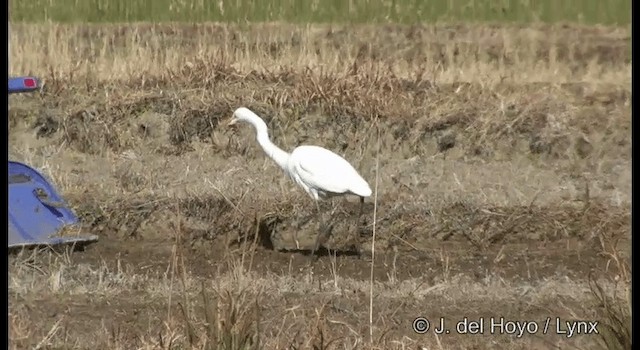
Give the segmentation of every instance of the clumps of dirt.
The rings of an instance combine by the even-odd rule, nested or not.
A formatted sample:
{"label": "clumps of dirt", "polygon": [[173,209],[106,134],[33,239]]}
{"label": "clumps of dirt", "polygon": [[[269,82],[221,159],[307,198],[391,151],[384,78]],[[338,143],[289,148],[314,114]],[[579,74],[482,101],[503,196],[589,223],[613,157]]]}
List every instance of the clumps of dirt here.
{"label": "clumps of dirt", "polygon": [[[552,125],[548,115],[565,113],[564,108],[542,101],[519,104],[515,103],[506,107],[504,114],[496,115],[488,110],[498,102],[492,97],[479,91],[477,86],[467,86],[465,96],[444,96],[448,90],[444,85],[426,94],[427,99],[416,103],[414,110],[404,101],[387,102],[369,97],[370,103],[365,106],[355,99],[345,99],[347,87],[333,92],[333,97],[306,99],[303,94],[320,96],[316,92],[299,89],[283,90],[284,104],[278,109],[273,104],[273,95],[256,93],[253,101],[240,101],[240,96],[250,90],[261,91],[265,84],[255,81],[230,90],[237,97],[180,104],[176,103],[169,115],[158,111],[167,109],[161,106],[171,103],[169,97],[132,99],[120,103],[96,104],[61,117],[55,114],[43,114],[33,125],[40,137],[58,137],[58,141],[80,152],[96,154],[109,150],[118,153],[137,147],[153,153],[177,155],[194,150],[190,145],[194,141],[213,144],[216,152],[226,152],[231,145],[215,134],[221,130],[221,121],[231,116],[234,109],[241,105],[249,106],[266,120],[275,139],[285,132],[291,144],[298,144],[322,141],[325,146],[342,152],[371,143],[374,127],[391,134],[390,145],[402,145],[408,152],[421,154],[430,149],[431,140],[436,138],[435,147],[439,153],[455,147],[465,150],[468,155],[490,157],[498,144],[529,138],[530,153],[550,155],[557,158],[566,157],[569,151],[574,151],[582,158],[593,152],[584,141],[576,140],[576,147],[571,149],[573,130],[568,129],[567,125]],[[367,129],[362,127],[363,121],[372,122]],[[574,123],[564,119],[564,124]],[[433,106],[437,112],[429,111]]]}
{"label": "clumps of dirt", "polygon": [[575,152],[579,157],[583,159],[587,158],[593,153],[594,149],[594,147],[590,141],[583,135],[579,135],[575,138],[574,143],[574,148]]}
{"label": "clumps of dirt", "polygon": [[123,190],[131,193],[135,193],[143,190],[144,186],[148,184],[148,171],[145,170],[141,162],[124,162],[116,165],[114,176]]}
{"label": "clumps of dirt", "polygon": [[177,155],[194,150],[187,144],[177,144],[172,141],[171,136],[174,132],[173,122],[174,118],[169,115],[152,111],[148,111],[135,118],[133,118],[128,128],[131,132],[132,136],[136,139],[137,147],[142,150],[149,153],[157,153],[161,155]]}
{"label": "clumps of dirt", "polygon": [[150,140],[162,142],[168,141],[168,139],[170,132],[170,124],[168,120],[169,115],[154,112],[152,111],[147,111],[135,118],[135,123],[137,127],[138,135],[144,140]]}
{"label": "clumps of dirt", "polygon": [[228,102],[214,102],[213,104],[201,109],[189,109],[182,111],[176,116],[172,118],[171,127],[169,131],[169,137],[172,144],[177,145],[189,143],[194,139],[201,142],[211,142],[211,134],[217,128],[220,121],[226,118],[230,118],[234,109]]}
{"label": "clumps of dirt", "polygon": [[206,228],[199,228],[195,226],[185,228],[193,233],[200,233],[199,237],[211,239],[218,237],[221,233],[234,232],[240,228],[240,222],[242,218],[242,213],[229,202],[219,196],[209,196],[200,197],[196,196],[189,198],[181,199],[178,204],[177,213],[182,216],[191,220],[195,223],[205,224]]}
{"label": "clumps of dirt", "polygon": [[56,118],[49,114],[43,114],[38,117],[32,126],[32,128],[37,130],[36,135],[38,138],[43,137],[50,137],[58,131],[60,127],[60,123],[58,118]]}
{"label": "clumps of dirt", "polygon": [[561,135],[555,136],[545,137],[539,134],[533,134],[530,139],[529,144],[529,149],[532,154],[541,154],[550,155],[555,158],[559,158],[566,154],[567,151],[570,147],[571,141],[568,135]]}
{"label": "clumps of dirt", "polygon": [[237,242],[246,241],[252,238],[265,249],[274,250],[282,250],[282,243],[273,239],[278,227],[282,222],[282,218],[276,215],[269,213],[258,220],[254,221],[254,227],[257,227],[257,230],[253,232],[247,232],[247,234],[240,236]]}
{"label": "clumps of dirt", "polygon": [[589,106],[604,107],[610,107],[618,103],[632,100],[631,99],[631,92],[628,90],[618,89],[603,90],[599,90],[584,92],[583,95],[584,100]]}
{"label": "clumps of dirt", "polygon": [[542,207],[535,205],[515,207],[504,207],[482,208],[465,203],[456,203],[435,214],[432,221],[431,236],[442,240],[461,239],[467,240],[479,248],[486,248],[494,244],[513,243],[528,241],[555,241],[565,238],[576,238],[582,240],[589,240],[595,238],[599,232],[621,233],[628,230],[627,224],[629,217],[628,211],[620,209],[612,211],[611,207],[597,201],[593,201],[579,206],[571,206],[567,205],[550,207]]}
{"label": "clumps of dirt", "polygon": [[532,154],[542,155],[557,159],[576,157],[582,159],[587,159],[593,154],[595,149],[593,144],[585,134],[577,132],[574,134],[547,135],[541,133],[533,133],[530,138],[529,143],[529,149]]}
{"label": "clumps of dirt", "polygon": [[115,126],[113,122],[106,122],[99,120],[99,112],[94,108],[77,111],[63,120],[62,125],[64,133],[63,140],[67,142],[71,147],[80,152],[91,154],[99,154],[107,148],[112,149],[118,149],[120,145],[120,138],[119,133],[115,130]]}
{"label": "clumps of dirt", "polygon": [[[588,242],[603,233],[614,235],[628,233],[629,211],[622,208],[616,209],[592,199],[589,203],[576,206],[564,205],[540,207],[536,205],[513,207],[479,207],[465,202],[456,202],[435,212],[414,209],[410,210],[396,211],[379,206],[378,232],[393,232],[393,235],[379,235],[377,245],[382,251],[390,247],[428,247],[434,241],[448,241],[463,242],[482,250],[501,245],[528,242],[552,242],[565,239],[575,239]],[[253,241],[255,233],[259,235],[258,239],[265,248],[280,250],[310,250],[319,232],[318,220],[314,213],[302,211],[291,206],[263,216],[248,230],[244,229],[245,240]],[[371,208],[366,207],[362,219],[366,221],[357,228],[355,221],[359,204],[343,203],[331,216],[332,235],[327,243],[327,248],[338,250],[348,249],[356,236],[362,245],[371,239]]]}
{"label": "clumps of dirt", "polygon": [[37,112],[34,112],[33,108],[29,104],[25,105],[11,106],[8,112],[8,116],[9,130],[14,130],[18,127],[24,125],[28,125],[34,121],[37,117]]}
{"label": "clumps of dirt", "polygon": [[417,212],[401,212],[380,220],[378,229],[382,232],[394,232],[398,238],[407,242],[415,242],[417,246],[423,246],[420,241],[436,240],[445,241],[466,241],[481,249],[485,249],[497,244],[542,241],[555,241],[566,238],[573,238],[581,240],[591,240],[602,232],[617,234],[628,232],[629,213],[623,209],[614,210],[602,203],[591,201],[590,203],[579,206],[564,205],[551,207],[541,207],[536,205],[516,207],[479,207],[463,202],[455,203],[435,213]]}
{"label": "clumps of dirt", "polygon": [[[97,154],[108,150],[118,153],[137,148],[153,153],[177,155],[194,150],[190,144],[194,141],[206,143],[219,144],[212,137],[214,132],[219,129],[220,121],[230,117],[237,106],[226,100],[215,101],[211,104],[201,103],[194,104],[177,102],[171,102],[172,98],[164,96],[143,96],[138,98],[131,97],[124,101],[112,101],[92,104],[88,107],[79,109],[65,116],[45,115],[32,126],[43,137],[55,137],[57,131],[61,131],[57,141],[63,142],[76,151],[89,154]],[[263,104],[254,104],[256,112],[264,111]],[[270,108],[266,116],[273,115]],[[167,108],[167,104],[174,104],[172,108]]]}
{"label": "clumps of dirt", "polygon": [[[67,145],[77,151],[89,154],[98,154],[108,149],[117,152],[132,148],[143,136],[149,136],[148,123],[150,118],[144,118],[149,111],[160,110],[167,111],[166,105],[170,99],[159,96],[130,96],[121,99],[115,98],[106,102],[98,100],[97,96],[87,96],[89,101],[84,106],[71,111],[53,109],[45,104],[41,108],[40,116],[31,124],[31,129],[35,129],[37,137],[51,138]],[[132,125],[131,121],[141,115],[144,120],[138,125]],[[65,96],[55,96],[49,94],[52,98],[59,99]],[[160,136],[156,132],[153,137]],[[59,108],[67,108],[65,105]]]}
{"label": "clumps of dirt", "polygon": [[448,131],[439,137],[437,141],[438,147],[438,151],[440,152],[444,152],[454,147],[455,147],[456,141],[456,133],[453,131]]}
{"label": "clumps of dirt", "polygon": [[199,242],[213,240],[230,233],[235,236],[247,226],[241,211],[219,196],[194,196],[186,198],[173,198],[145,195],[139,195],[132,199],[120,200],[113,199],[101,200],[91,197],[86,194],[73,194],[69,196],[69,202],[78,204],[73,206],[82,223],[91,232],[100,235],[113,235],[125,239],[148,239],[167,238],[171,231],[190,244],[195,244]]}
{"label": "clumps of dirt", "polygon": [[100,235],[111,235],[115,234],[119,237],[137,237],[140,226],[155,212],[160,208],[162,204],[168,201],[167,199],[161,200],[156,198],[146,197],[127,200],[118,200],[114,198],[103,200],[94,197],[89,193],[68,195],[68,201],[71,203],[78,203],[72,206],[84,226],[93,233]]}
{"label": "clumps of dirt", "polygon": [[[581,86],[558,87],[551,84],[500,85],[491,90],[474,83],[430,84],[419,73],[414,80],[398,76],[391,70],[373,64],[362,70],[333,74],[283,67],[273,71],[257,71],[241,74],[226,60],[198,62],[182,67],[183,72],[172,77],[155,77],[164,80],[169,89],[144,94],[120,91],[104,100],[102,84],[88,85],[84,106],[70,112],[58,110],[43,114],[33,126],[41,137],[58,138],[58,142],[83,153],[96,154],[108,150],[118,153],[138,147],[153,153],[177,155],[193,151],[192,142],[211,143],[216,152],[226,153],[234,145],[215,134],[221,130],[220,122],[229,117],[236,107],[248,106],[265,118],[274,139],[284,134],[290,144],[321,142],[327,147],[341,152],[354,151],[362,152],[362,147],[371,147],[374,130],[381,130],[388,146],[404,149],[407,157],[442,152],[455,147],[462,155],[487,158],[503,155],[506,144],[529,144],[529,153],[556,158],[586,158],[596,150],[587,143],[593,133],[615,132],[614,138],[622,140],[614,124],[623,117],[621,104],[629,102],[630,93],[622,91],[607,93]],[[45,94],[43,102],[50,109],[53,100],[66,99],[78,92],[62,89],[58,95]],[[203,90],[183,92],[183,87],[197,85]],[[16,110],[9,120],[14,123],[23,112]],[[593,99],[592,105],[584,106],[584,99]],[[225,88],[224,95],[216,91],[222,84]]]}
{"label": "clumps of dirt", "polygon": [[23,129],[34,130],[37,138],[45,138],[52,137],[60,128],[60,116],[58,111],[49,108],[43,107],[37,99],[28,102],[23,101],[15,106],[11,106],[8,113],[9,130],[19,130]]}

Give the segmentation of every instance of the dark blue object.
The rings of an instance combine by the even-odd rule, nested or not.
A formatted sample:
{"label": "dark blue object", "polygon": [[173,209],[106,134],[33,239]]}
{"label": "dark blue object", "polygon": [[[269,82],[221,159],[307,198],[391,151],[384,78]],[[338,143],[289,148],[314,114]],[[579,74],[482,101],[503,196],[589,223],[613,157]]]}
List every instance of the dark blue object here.
{"label": "dark blue object", "polygon": [[9,233],[8,242],[9,248],[15,247],[37,245],[53,245],[80,242],[92,242],[97,240],[97,236],[67,237],[54,237],[65,226],[78,224],[78,218],[66,204],[46,179],[36,170],[22,163],[9,161],[8,165],[9,199]]}
{"label": "dark blue object", "polygon": [[34,91],[38,89],[39,85],[37,78],[33,77],[18,77],[16,78],[9,78],[8,92],[9,94],[16,93],[30,92]]}

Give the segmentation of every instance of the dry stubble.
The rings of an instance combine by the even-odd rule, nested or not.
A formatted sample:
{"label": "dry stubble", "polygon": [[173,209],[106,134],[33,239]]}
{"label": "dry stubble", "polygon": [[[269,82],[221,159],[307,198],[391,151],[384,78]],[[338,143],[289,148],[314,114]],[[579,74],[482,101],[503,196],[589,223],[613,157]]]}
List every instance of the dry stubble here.
{"label": "dry stubble", "polygon": [[[327,345],[352,348],[367,340],[368,263],[340,253],[356,205],[341,203],[330,245],[339,255],[322,259],[311,269],[302,254],[281,252],[293,247],[291,233],[301,216],[312,214],[312,202],[263,157],[248,129],[234,135],[219,125],[240,104],[256,110],[267,119],[275,142],[288,150],[301,143],[321,144],[345,155],[373,183],[377,129],[381,130],[379,211],[374,319],[379,348],[421,345],[449,348],[481,346],[491,340],[509,348],[571,344],[588,348],[598,346],[595,337],[526,336],[522,338],[415,335],[409,324],[418,315],[447,318],[504,316],[511,319],[578,318],[602,317],[586,280],[592,270],[610,293],[613,279],[625,275],[608,269],[602,250],[628,252],[630,187],[630,45],[627,29],[563,26],[497,27],[493,26],[383,27],[296,26],[272,24],[240,28],[220,25],[12,26],[10,73],[42,76],[45,86],[40,95],[11,97],[10,155],[39,168],[54,181],[91,230],[100,235],[100,242],[81,253],[58,255],[43,253],[13,258],[10,272],[11,332],[14,347],[42,344],[86,346],[90,342],[104,348],[151,348],[182,344],[204,349],[210,341],[242,342],[242,335],[260,333],[260,342],[267,347]],[[302,225],[302,242],[314,239],[314,220]],[[235,319],[241,334],[227,327]]]}

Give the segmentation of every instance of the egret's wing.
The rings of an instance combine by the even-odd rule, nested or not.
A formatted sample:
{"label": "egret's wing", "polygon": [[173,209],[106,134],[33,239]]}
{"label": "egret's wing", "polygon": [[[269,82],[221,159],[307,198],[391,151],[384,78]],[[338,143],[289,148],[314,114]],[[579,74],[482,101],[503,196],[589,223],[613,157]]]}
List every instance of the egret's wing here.
{"label": "egret's wing", "polygon": [[336,193],[343,193],[349,190],[354,174],[357,174],[351,165],[341,157],[334,153],[321,147],[308,146],[302,149],[296,151],[296,166],[298,174],[307,185],[320,190]]}

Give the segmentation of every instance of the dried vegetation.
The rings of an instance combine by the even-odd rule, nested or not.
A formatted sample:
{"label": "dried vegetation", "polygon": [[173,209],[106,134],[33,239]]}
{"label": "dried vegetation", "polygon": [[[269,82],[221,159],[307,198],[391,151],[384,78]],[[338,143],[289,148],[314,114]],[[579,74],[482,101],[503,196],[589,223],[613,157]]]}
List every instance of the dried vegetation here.
{"label": "dried vegetation", "polygon": [[[399,348],[419,346],[442,348],[484,348],[488,341],[505,348],[596,347],[626,348],[630,341],[630,275],[628,271],[630,227],[630,105],[630,30],[607,27],[450,25],[431,26],[155,25],[12,25],[10,73],[39,75],[45,84],[40,94],[10,97],[10,157],[38,167],[54,182],[99,241],[82,253],[23,252],[10,260],[10,333],[13,348],[40,346],[119,348]],[[316,230],[311,201],[263,157],[248,127],[235,134],[223,127],[224,120],[241,104],[265,117],[275,142],[288,150],[301,143],[319,144],[345,155],[372,184],[379,171],[378,209],[373,323],[367,323],[369,262],[351,256],[345,242],[357,204],[336,200],[334,233],[327,245],[332,250],[313,266],[295,246],[292,233],[297,231],[302,247],[313,241]],[[410,322],[421,314],[431,318],[496,317],[543,322],[545,318],[600,319],[602,337],[549,335],[416,335]],[[369,227],[359,234],[369,247],[373,216],[367,214]]]}

